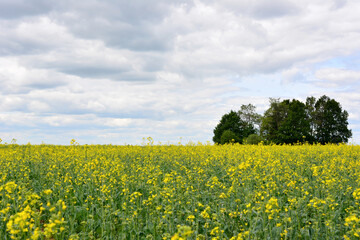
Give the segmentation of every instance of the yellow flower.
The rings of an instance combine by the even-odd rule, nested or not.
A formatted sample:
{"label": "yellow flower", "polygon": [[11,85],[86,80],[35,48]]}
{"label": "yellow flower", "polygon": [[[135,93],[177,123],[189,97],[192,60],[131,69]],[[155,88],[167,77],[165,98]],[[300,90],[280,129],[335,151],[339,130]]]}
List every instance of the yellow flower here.
{"label": "yellow flower", "polygon": [[219,227],[215,227],[215,228],[211,230],[210,235],[216,236],[217,235],[220,233]]}
{"label": "yellow flower", "polygon": [[52,191],[51,189],[46,189],[48,190],[44,190],[43,193],[47,195],[49,195],[53,192]]}
{"label": "yellow flower", "polygon": [[194,215],[190,215],[187,217],[187,221],[191,221],[190,222],[194,221],[195,217]]}
{"label": "yellow flower", "polygon": [[181,225],[177,226],[178,228],[178,230],[176,234],[175,233],[171,239],[172,240],[185,240],[192,235],[193,231],[192,232],[191,227],[182,225],[180,226]]}
{"label": "yellow flower", "polygon": [[221,193],[219,197],[220,198],[224,199],[227,198],[226,194],[225,193]]}
{"label": "yellow flower", "polygon": [[355,190],[352,195],[353,195],[354,199],[359,200],[360,198],[360,188],[359,188]]}

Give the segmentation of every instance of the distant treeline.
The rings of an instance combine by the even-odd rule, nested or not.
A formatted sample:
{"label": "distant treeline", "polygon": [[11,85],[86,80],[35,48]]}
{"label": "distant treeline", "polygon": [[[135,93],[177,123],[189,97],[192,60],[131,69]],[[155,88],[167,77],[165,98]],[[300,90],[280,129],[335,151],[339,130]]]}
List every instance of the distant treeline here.
{"label": "distant treeline", "polygon": [[352,131],[348,129],[348,112],[342,108],[339,102],[325,95],[317,99],[314,97],[308,97],[305,103],[295,99],[290,100],[288,99],[281,101],[278,99],[270,98],[270,107],[261,115],[255,112],[256,108],[253,104],[242,105],[238,111],[231,110],[228,114],[223,115],[218,125],[215,127],[213,140],[215,143],[222,144],[232,142],[256,144],[263,140],[266,143],[285,144],[290,144],[299,142],[318,143],[324,144],[327,143],[338,143],[347,142],[352,135]]}

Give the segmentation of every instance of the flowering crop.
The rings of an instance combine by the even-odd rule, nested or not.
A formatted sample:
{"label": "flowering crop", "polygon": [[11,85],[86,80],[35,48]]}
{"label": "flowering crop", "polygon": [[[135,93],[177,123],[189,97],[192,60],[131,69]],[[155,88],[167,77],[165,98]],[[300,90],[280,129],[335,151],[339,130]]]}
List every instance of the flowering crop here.
{"label": "flowering crop", "polygon": [[70,146],[1,144],[0,149],[0,239],[207,239],[360,239],[360,147],[348,145],[301,145],[291,146],[237,145],[188,145],[184,146],[170,145],[126,146],[100,145],[82,145],[74,144]]}

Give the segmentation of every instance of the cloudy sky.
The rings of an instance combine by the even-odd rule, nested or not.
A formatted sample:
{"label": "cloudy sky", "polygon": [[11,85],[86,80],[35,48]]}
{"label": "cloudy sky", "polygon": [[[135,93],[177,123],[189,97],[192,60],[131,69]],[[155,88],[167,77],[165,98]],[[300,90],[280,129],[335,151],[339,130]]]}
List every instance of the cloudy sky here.
{"label": "cloudy sky", "polygon": [[223,114],[240,108],[241,104],[253,103],[261,114],[268,106],[268,98],[295,98],[303,101],[308,96],[318,97],[325,94],[337,100],[349,113],[349,121],[353,134],[352,142],[360,143],[360,2],[356,0],[224,0],[220,1],[208,0],[145,0],[120,1],[100,0],[75,1],[65,0],[0,0],[0,138],[9,143],[14,137],[20,143],[36,143],[68,144],[73,137],[80,143],[121,144],[142,144],[142,138],[150,136],[157,142],[211,141],[214,128]]}

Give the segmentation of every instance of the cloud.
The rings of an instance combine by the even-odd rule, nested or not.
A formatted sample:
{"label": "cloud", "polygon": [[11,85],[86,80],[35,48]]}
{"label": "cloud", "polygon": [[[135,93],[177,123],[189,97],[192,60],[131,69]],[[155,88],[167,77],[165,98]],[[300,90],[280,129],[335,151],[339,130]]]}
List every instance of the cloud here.
{"label": "cloud", "polygon": [[153,71],[161,66],[161,59],[155,54],[146,54],[139,56],[127,50],[123,50],[113,49],[105,46],[103,42],[98,40],[89,40],[79,39],[75,37],[63,26],[46,17],[33,18],[31,22],[19,23],[14,26],[3,26],[3,39],[7,39],[0,49],[1,53],[6,56],[23,56],[17,61],[29,68],[51,69],[66,74],[82,77],[101,78],[105,78],[122,81],[150,81],[154,79],[154,75]]}
{"label": "cloud", "polygon": [[355,83],[356,84],[360,82],[360,71],[332,68],[326,68],[318,70],[315,74],[315,75],[321,82],[322,83],[332,87],[342,87],[347,85],[353,87]]}
{"label": "cloud", "polygon": [[330,8],[333,10],[337,10],[342,8],[346,6],[347,2],[347,0],[334,0],[333,3],[332,7]]}
{"label": "cloud", "polygon": [[60,47],[70,46],[71,42],[71,37],[68,33],[65,26],[61,26],[48,17],[42,16],[35,16],[24,21],[19,20],[7,21],[0,21],[0,54],[5,56],[14,55],[44,53]]}
{"label": "cloud", "polygon": [[289,68],[283,71],[282,70],[282,74],[283,82],[286,84],[296,82],[300,82],[306,80],[306,73],[305,69],[298,68],[296,67],[291,67],[293,68]]}
{"label": "cloud", "polygon": [[172,8],[192,1],[149,1],[116,1],[118,2],[107,1],[94,1],[80,2],[64,1],[58,6],[61,10],[57,12],[57,18],[68,26],[70,31],[75,35],[81,38],[94,39],[102,40],[107,45],[121,49],[124,48],[136,51],[165,51],[169,46],[168,38],[164,35],[159,34],[157,27]]}
{"label": "cloud", "polygon": [[50,0],[2,0],[0,3],[0,18],[5,19],[13,19],[20,18],[28,16],[38,15],[43,14],[48,12],[52,9],[55,2],[56,1]]}
{"label": "cloud", "polygon": [[4,94],[21,93],[25,93],[30,91],[33,89],[46,89],[55,88],[62,85],[67,84],[62,74],[54,71],[43,69],[29,68],[22,65],[15,59],[11,58],[0,58],[0,92]]}
{"label": "cloud", "polygon": [[[255,103],[260,113],[267,108],[269,97],[302,98],[311,95],[319,96],[326,94],[340,101],[351,114],[351,125],[356,126],[359,83],[358,54],[360,47],[360,26],[354,23],[359,22],[360,4],[355,1],[335,1],[306,0],[301,2],[282,0],[269,2],[264,0],[185,1],[111,1],[107,0],[67,1],[14,0],[0,2],[0,111],[2,122],[6,129],[2,134],[20,136],[22,131],[29,139],[57,141],[52,135],[59,135],[61,139],[73,138],[72,134],[86,141],[101,142],[136,142],[149,135],[162,140],[175,140],[182,136],[194,140],[211,140],[212,130],[222,115],[232,109],[236,110],[242,104]],[[330,60],[339,64],[329,64]]]}

